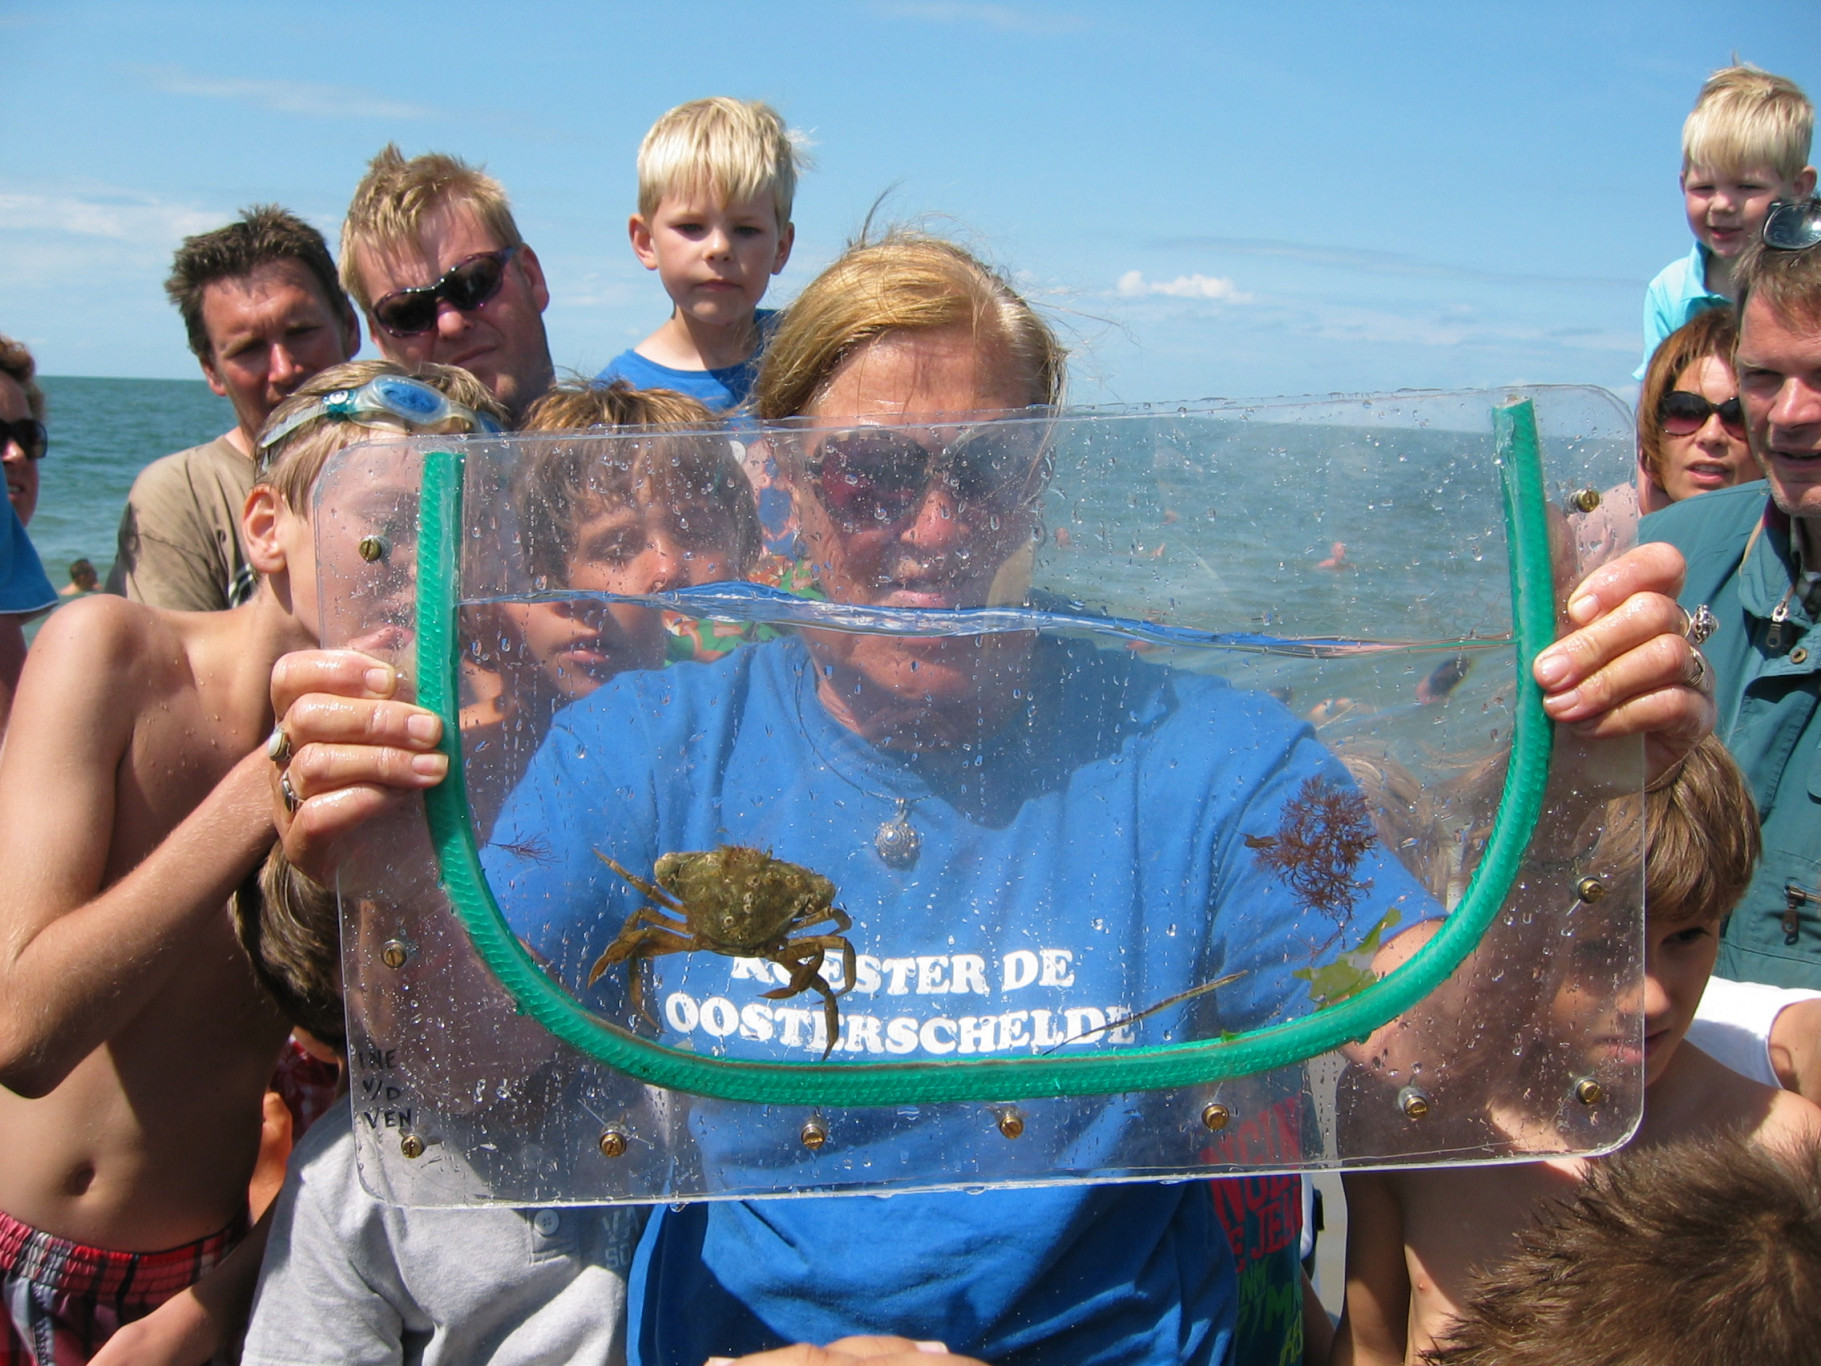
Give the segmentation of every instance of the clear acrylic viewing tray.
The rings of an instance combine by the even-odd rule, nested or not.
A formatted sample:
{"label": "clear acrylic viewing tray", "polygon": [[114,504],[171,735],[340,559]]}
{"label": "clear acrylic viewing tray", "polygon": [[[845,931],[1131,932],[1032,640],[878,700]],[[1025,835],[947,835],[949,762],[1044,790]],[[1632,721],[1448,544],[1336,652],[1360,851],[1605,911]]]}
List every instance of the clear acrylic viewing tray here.
{"label": "clear acrylic viewing tray", "polygon": [[1574,742],[1544,718],[1528,662],[1557,635],[1567,588],[1636,537],[1618,494],[1634,463],[1629,414],[1597,389],[1541,389],[1054,412],[901,427],[737,422],[716,431],[377,439],[331,456],[314,504],[325,642],[387,658],[446,723],[451,779],[367,830],[340,876],[355,1127],[363,1184],[397,1204],[599,1203],[1167,1178],[1330,1167],[1526,1159],[1611,1148],[1634,1128],[1641,1106],[1641,746]]}

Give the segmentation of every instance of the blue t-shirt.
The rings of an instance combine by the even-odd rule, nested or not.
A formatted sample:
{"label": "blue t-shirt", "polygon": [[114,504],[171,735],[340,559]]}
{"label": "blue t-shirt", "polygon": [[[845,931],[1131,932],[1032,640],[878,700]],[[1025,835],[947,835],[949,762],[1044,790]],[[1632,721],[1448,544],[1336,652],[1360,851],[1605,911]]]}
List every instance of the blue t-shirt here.
{"label": "blue t-shirt", "polygon": [[682,370],[659,364],[629,349],[614,357],[595,378],[602,385],[621,378],[637,389],[667,388],[697,399],[714,412],[731,410],[745,403],[753,385],[764,344],[776,314],[775,310],[755,310],[754,324],[761,342],[751,357],[735,366],[714,369]]}
{"label": "blue t-shirt", "polygon": [[1709,291],[1705,285],[1709,251],[1702,243],[1696,242],[1689,255],[1669,264],[1655,277],[1647,288],[1643,318],[1645,342],[1643,360],[1632,378],[1644,379],[1652,355],[1663,340],[1698,314],[1712,308],[1731,306],[1731,301],[1725,296]]}
{"label": "blue t-shirt", "polygon": [[[874,748],[834,721],[816,697],[814,665],[800,638],[745,648],[719,663],[622,676],[563,712],[500,817],[484,864],[511,923],[574,989],[643,899],[596,857],[597,850],[647,877],[660,853],[745,843],[820,872],[835,882],[858,960],[853,989],[842,997],[834,1058],[1006,1055],[1103,1046],[1177,1038],[1190,1011],[1199,1037],[1307,1014],[1309,989],[1292,972],[1335,954],[1399,904],[1406,925],[1432,912],[1402,868],[1374,844],[1353,872],[1362,904],[1341,917],[1310,910],[1256,855],[1310,782],[1352,790],[1344,771],[1304,725],[1270,698],[1080,643],[1038,642],[1026,712],[951,751],[976,758],[942,770]],[[722,1201],[657,1211],[635,1261],[630,1336],[634,1363],[665,1366],[868,1331],[935,1339],[995,1363],[1218,1362],[1231,1339],[1237,1306],[1234,1264],[1203,1182],[1008,1188],[987,1193]],[[828,1043],[819,996],[762,999],[787,978],[774,964],[696,951],[649,959],[646,999],[665,1043],[722,1056],[813,1061]],[[905,1140],[893,1109],[844,1118],[840,1155],[862,1165],[917,1142],[965,1172],[983,1147],[1005,1148],[990,1125],[930,1120]],[[692,1102],[691,1119],[704,1164],[733,1190],[761,1188],[780,1159],[774,1137],[712,1123],[714,1102]],[[1094,1103],[1062,1165],[1086,1173],[1117,1166],[1120,1141],[1148,1122],[1142,1097]],[[877,857],[873,837],[903,801],[923,843],[915,864],[895,870]],[[604,1016],[634,1028],[619,967],[585,997]],[[1233,972],[1230,985],[1139,1021],[1117,1023],[1168,997]]]}

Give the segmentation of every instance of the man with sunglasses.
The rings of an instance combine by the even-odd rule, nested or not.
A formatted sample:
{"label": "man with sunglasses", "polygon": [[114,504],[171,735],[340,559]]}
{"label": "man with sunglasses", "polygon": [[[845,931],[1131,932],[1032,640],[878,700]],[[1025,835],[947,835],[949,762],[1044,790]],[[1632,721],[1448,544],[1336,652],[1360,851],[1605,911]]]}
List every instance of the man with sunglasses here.
{"label": "man with sunglasses", "polygon": [[366,315],[370,334],[383,356],[407,366],[429,361],[462,367],[476,376],[518,423],[531,402],[551,386],[555,376],[542,316],[550,295],[536,253],[522,241],[501,184],[455,157],[433,153],[408,160],[391,144],[375,156],[353,196],[342,233],[341,280]]}
{"label": "man with sunglasses", "polygon": [[34,512],[38,493],[38,464],[47,449],[43,395],[35,381],[35,360],[23,345],[0,334],[0,466],[4,467],[8,506],[0,509],[0,736],[4,735],[12,697],[26,654],[22,623],[56,603],[56,596],[24,528]]}
{"label": "man with sunglasses", "polygon": [[1769,488],[1753,483],[1720,489],[1653,514],[1642,522],[1639,539],[1669,541],[1685,555],[1689,568],[1681,603],[1689,615],[1688,636],[1703,645],[1713,670],[1719,734],[1750,779],[1763,822],[1763,856],[1750,889],[1726,925],[1716,976],[1781,986],[1821,988],[1821,245],[1821,198],[1774,205],[1757,242],[1742,260],[1739,337],[1733,357],[1746,440]]}
{"label": "man with sunglasses", "polygon": [[257,206],[226,227],[185,239],[175,256],[165,291],[183,318],[188,340],[212,391],[230,400],[237,425],[215,440],[151,463],[136,479],[120,524],[117,556],[106,585],[109,591],[149,605],[189,611],[223,610],[248,600],[257,584],[242,542],[241,515],[254,478],[254,442],[271,410],[316,374],[349,359],[359,346],[358,322],[338,280],[326,242],[317,230],[281,207]]}

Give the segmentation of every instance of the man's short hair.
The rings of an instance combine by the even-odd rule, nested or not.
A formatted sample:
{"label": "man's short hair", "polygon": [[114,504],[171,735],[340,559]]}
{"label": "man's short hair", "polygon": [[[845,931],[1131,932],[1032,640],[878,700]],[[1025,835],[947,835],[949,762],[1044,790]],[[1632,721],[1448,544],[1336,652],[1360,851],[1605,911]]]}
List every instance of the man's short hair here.
{"label": "man's short hair", "polygon": [[1781,1152],[1729,1134],[1619,1153],[1595,1166],[1577,1199],[1545,1211],[1536,1226],[1520,1235],[1518,1253],[1478,1276],[1447,1339],[1422,1358],[1431,1366],[1734,1366],[1738,1363],[1814,1362],[1821,1353],[1821,1146]]}
{"label": "man's short hair", "polygon": [[25,395],[31,416],[42,423],[45,413],[45,400],[41,389],[35,381],[36,365],[32,354],[24,344],[0,334],[0,374],[5,374],[17,383]]}
{"label": "man's short hair", "polygon": [[368,297],[358,269],[358,254],[417,241],[427,217],[447,205],[469,207],[501,249],[523,245],[502,184],[480,169],[448,154],[429,153],[407,160],[395,144],[388,144],[373,158],[350,203],[341,234],[341,282],[363,311],[370,311],[373,301]]}
{"label": "man's short hair", "polygon": [[767,103],[714,97],[687,102],[661,116],[644,137],[638,153],[639,213],[649,221],[665,196],[704,190],[727,202],[751,199],[769,191],[780,230],[790,222],[798,173],[807,166],[804,137],[788,129],[780,115]]}
{"label": "man's short hair", "polygon": [[1739,289],[1737,309],[1742,326],[1748,302],[1754,295],[1762,294],[1774,313],[1792,323],[1821,331],[1821,246],[1792,250],[1770,247],[1760,239],[1751,242],[1740,257],[1735,271]]}
{"label": "man's short hair", "polygon": [[1737,172],[1769,167],[1785,180],[1793,179],[1808,162],[1815,116],[1811,102],[1794,82],[1745,63],[1715,71],[1703,86],[1683,129],[1684,171],[1694,166],[1713,171]]}
{"label": "man's short hair", "polygon": [[306,267],[321,288],[323,300],[336,314],[352,318],[352,310],[339,285],[335,265],[322,233],[295,215],[277,205],[257,205],[244,210],[241,218],[223,228],[186,238],[174,255],[172,271],[165,283],[166,294],[182,315],[191,351],[204,363],[213,364],[212,348],[203,319],[203,295],[207,286],[218,281],[245,278],[262,265],[292,259]]}

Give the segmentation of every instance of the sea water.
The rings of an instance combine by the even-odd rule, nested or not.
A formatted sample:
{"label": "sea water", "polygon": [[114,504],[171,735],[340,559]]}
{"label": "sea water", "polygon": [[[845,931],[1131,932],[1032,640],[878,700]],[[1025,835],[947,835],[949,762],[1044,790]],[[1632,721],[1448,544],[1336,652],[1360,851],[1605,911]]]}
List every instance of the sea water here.
{"label": "sea water", "polygon": [[41,498],[28,532],[54,585],[68,583],[68,565],[77,558],[88,558],[104,580],[114,559],[117,531],[126,498],[137,472],[158,457],[212,440],[235,425],[231,406],[199,380],[187,381],[43,376],[38,380],[47,397],[48,454],[40,466]]}

